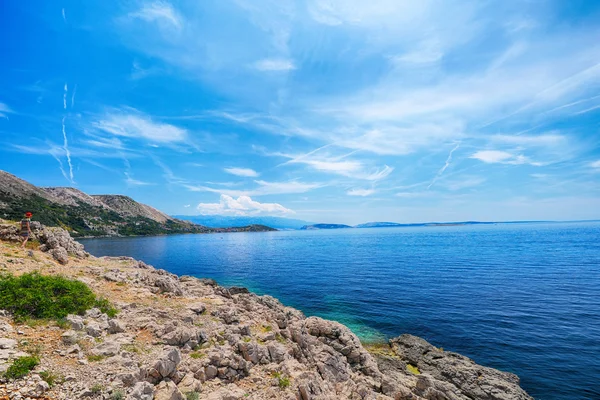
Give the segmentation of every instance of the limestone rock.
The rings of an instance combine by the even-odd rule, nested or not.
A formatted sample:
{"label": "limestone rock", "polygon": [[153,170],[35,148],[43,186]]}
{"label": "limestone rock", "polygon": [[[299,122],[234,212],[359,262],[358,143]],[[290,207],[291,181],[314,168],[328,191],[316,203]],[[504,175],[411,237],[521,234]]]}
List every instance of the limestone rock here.
{"label": "limestone rock", "polygon": [[158,382],[173,375],[181,361],[181,352],[176,348],[172,347],[167,349],[159,359],[155,361],[153,365],[146,369],[146,374],[150,382]]}
{"label": "limestone rock", "polygon": [[178,388],[173,381],[166,380],[161,382],[157,385],[155,389],[154,400],[185,400],[185,396],[180,392]]}
{"label": "limestone rock", "polygon": [[112,319],[108,320],[108,331],[110,334],[114,334],[124,332],[125,330],[124,324],[119,320],[117,319]]}
{"label": "limestone rock", "polygon": [[128,399],[131,400],[154,400],[154,386],[147,382],[139,382],[135,384],[135,385],[131,394]]}
{"label": "limestone rock", "polygon": [[183,393],[194,392],[200,392],[202,388],[202,384],[199,380],[195,378],[193,373],[187,373],[177,386],[179,390]]}
{"label": "limestone rock", "polygon": [[113,356],[117,354],[120,350],[120,345],[117,341],[108,340],[91,349],[91,352],[93,355],[107,357]]}
{"label": "limestone rock", "polygon": [[67,330],[69,331],[65,331],[61,336],[61,339],[64,344],[71,345],[75,344],[79,338],[79,337],[78,333],[72,330]]}
{"label": "limestone rock", "polygon": [[85,329],[84,328],[84,324],[83,319],[82,317],[77,315],[70,314],[64,319],[71,325],[71,329],[78,331]]}

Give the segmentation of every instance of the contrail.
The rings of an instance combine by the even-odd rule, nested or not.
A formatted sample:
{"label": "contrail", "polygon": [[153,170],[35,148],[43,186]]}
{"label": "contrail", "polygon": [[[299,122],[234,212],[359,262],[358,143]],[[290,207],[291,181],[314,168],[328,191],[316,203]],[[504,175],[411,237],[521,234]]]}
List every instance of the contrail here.
{"label": "contrail", "polygon": [[460,146],[460,141],[450,152],[448,156],[444,166],[440,169],[430,184],[428,185],[427,190],[429,190],[434,184],[442,175],[446,169],[447,169],[450,164],[452,159],[452,155]]}
{"label": "contrail", "polygon": [[[69,167],[69,173],[71,184],[74,184],[74,180],[73,169],[71,159],[71,155],[68,146],[68,141],[66,133],[65,123],[67,116],[65,115],[62,119],[62,132],[64,141],[63,146],[64,151],[65,151]],[[66,112],[67,106],[67,101],[68,87],[66,82],[64,86],[63,103],[63,107]]]}
{"label": "contrail", "polygon": [[73,90],[73,92],[71,98],[71,108],[75,107],[74,106],[75,97],[77,89],[77,84],[76,84]]}
{"label": "contrail", "polygon": [[68,180],[68,177],[65,171],[64,170],[62,162],[59,157],[55,154],[53,150],[51,149],[49,153],[51,154],[54,159],[58,162],[59,166],[59,168],[63,176]]}
{"label": "contrail", "polygon": [[67,108],[67,97],[68,87],[66,82],[64,86],[63,103],[63,107],[65,111]]}
{"label": "contrail", "polygon": [[71,159],[71,155],[68,146],[68,142],[65,127],[65,123],[66,117],[65,115],[62,119],[62,130],[64,141],[63,147],[65,151],[69,167],[69,172],[70,180],[72,184],[74,183],[74,179],[73,170]]}
{"label": "contrail", "polygon": [[62,17],[65,23],[67,23],[66,15],[65,12],[65,8],[62,8]]}

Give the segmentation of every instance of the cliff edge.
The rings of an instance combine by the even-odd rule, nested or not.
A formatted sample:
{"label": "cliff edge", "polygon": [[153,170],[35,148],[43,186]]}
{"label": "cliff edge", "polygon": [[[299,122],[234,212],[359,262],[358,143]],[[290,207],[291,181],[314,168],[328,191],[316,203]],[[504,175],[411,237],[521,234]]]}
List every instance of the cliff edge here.
{"label": "cliff edge", "polygon": [[[75,245],[64,242],[60,247],[67,250],[67,261],[59,264],[47,248],[22,250],[8,238],[0,243],[0,272],[17,275],[37,271],[44,275],[60,275],[83,282],[97,294],[107,298],[119,312],[112,318],[93,307],[82,315],[71,315],[59,322],[44,321],[16,323],[7,312],[0,311],[0,371],[5,371],[20,357],[35,353],[40,363],[25,376],[16,380],[0,379],[0,399],[93,399],[168,400],[202,399],[217,400],[248,399],[288,399],[292,400],[341,399],[465,399],[532,399],[519,386],[519,379],[515,375],[484,367],[461,355],[439,349],[415,336],[403,335],[384,344],[366,348],[348,328],[336,322],[306,316],[298,310],[285,306],[271,296],[259,296],[239,287],[225,288],[208,279],[174,275],[128,257],[93,257]],[[54,232],[66,241],[72,240],[67,233]]]}

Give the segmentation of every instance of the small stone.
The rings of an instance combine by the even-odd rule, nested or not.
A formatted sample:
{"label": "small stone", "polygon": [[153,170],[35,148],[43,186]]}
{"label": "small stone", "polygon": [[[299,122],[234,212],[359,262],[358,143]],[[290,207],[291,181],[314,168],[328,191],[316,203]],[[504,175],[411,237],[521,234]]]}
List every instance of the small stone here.
{"label": "small stone", "polygon": [[72,345],[76,343],[78,339],[78,333],[72,330],[68,330],[61,335],[61,339],[64,343],[68,345]]}

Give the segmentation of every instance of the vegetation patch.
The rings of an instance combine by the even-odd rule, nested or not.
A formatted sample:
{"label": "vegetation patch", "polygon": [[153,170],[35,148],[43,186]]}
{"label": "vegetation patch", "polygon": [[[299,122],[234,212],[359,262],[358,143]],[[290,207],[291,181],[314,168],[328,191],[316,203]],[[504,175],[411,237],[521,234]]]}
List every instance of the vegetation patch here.
{"label": "vegetation patch", "polygon": [[411,373],[415,375],[420,375],[421,373],[417,366],[414,366],[410,364],[407,364],[407,370]]}
{"label": "vegetation patch", "polygon": [[199,359],[205,356],[203,353],[196,351],[190,353],[190,357],[194,359]]}
{"label": "vegetation patch", "polygon": [[63,319],[69,314],[82,314],[90,308],[97,307],[112,318],[118,311],[105,299],[97,299],[94,293],[82,282],[65,278],[61,276],[47,276],[34,272],[16,277],[12,275],[0,275],[0,309],[5,309],[12,313],[16,321],[24,321],[30,318],[59,320]]}
{"label": "vegetation patch", "polygon": [[289,387],[291,383],[289,377],[283,375],[279,372],[273,372],[271,376],[276,379],[277,379],[278,383],[278,386],[282,389]]}
{"label": "vegetation patch", "polygon": [[26,356],[15,359],[4,374],[5,378],[10,379],[17,379],[21,378],[25,376],[39,364],[39,358],[32,356]]}
{"label": "vegetation patch", "polygon": [[42,379],[51,387],[52,387],[57,383],[61,382],[63,378],[50,371],[41,371],[39,374]]}
{"label": "vegetation patch", "polygon": [[199,400],[200,398],[200,393],[199,393],[195,391],[191,391],[193,392],[188,392],[185,394],[186,398],[186,400]]}
{"label": "vegetation patch", "polygon": [[100,361],[104,359],[104,357],[100,355],[88,355],[87,359],[91,362],[96,362]]}

